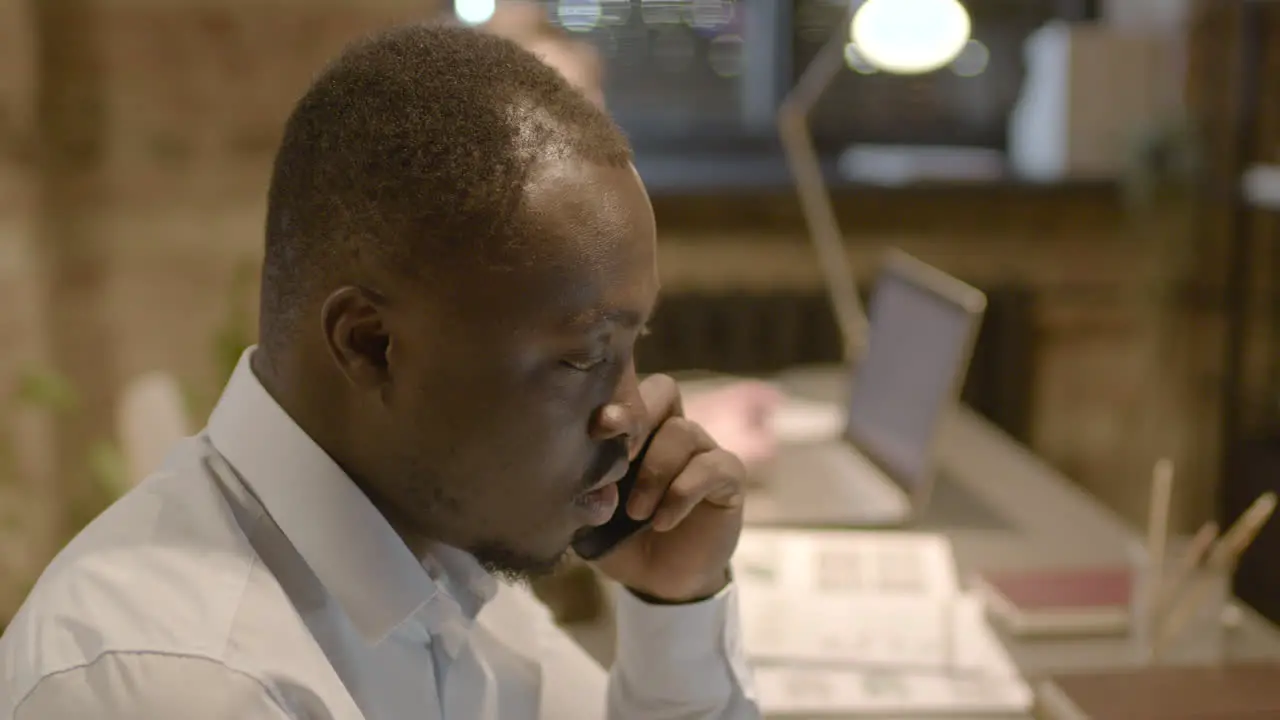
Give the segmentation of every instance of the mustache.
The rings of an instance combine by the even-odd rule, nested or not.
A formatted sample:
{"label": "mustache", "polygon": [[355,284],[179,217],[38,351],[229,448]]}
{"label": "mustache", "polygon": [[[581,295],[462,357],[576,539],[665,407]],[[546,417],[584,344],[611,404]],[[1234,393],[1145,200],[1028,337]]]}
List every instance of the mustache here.
{"label": "mustache", "polygon": [[602,445],[598,454],[587,470],[582,480],[580,490],[585,491],[589,489],[597,483],[621,461],[626,461],[629,454],[626,439],[618,438],[607,441]]}

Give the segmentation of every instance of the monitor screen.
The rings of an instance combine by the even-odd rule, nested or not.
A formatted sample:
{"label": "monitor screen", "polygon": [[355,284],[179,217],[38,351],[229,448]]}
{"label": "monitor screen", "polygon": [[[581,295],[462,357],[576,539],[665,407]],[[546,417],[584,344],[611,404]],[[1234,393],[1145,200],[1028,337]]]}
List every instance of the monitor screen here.
{"label": "monitor screen", "polygon": [[919,489],[932,475],[932,446],[940,418],[954,400],[967,365],[970,340],[978,317],[961,304],[938,294],[889,267],[878,279],[870,299],[868,344],[862,360],[857,366],[849,407],[847,437],[868,453],[911,493]]}

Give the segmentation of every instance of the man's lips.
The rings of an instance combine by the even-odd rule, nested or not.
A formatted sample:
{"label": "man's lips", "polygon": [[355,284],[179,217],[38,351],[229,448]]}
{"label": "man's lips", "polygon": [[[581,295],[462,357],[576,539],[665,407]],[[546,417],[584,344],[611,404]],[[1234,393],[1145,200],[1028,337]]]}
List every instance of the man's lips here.
{"label": "man's lips", "polygon": [[628,461],[624,458],[619,460],[598,482],[589,488],[583,491],[582,495],[585,495],[621,481],[628,471],[629,467]]}

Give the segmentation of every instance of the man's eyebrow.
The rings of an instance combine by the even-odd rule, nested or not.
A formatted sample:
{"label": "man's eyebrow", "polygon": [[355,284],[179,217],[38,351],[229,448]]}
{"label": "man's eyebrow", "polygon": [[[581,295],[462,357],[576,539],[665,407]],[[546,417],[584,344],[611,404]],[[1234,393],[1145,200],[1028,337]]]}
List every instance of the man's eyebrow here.
{"label": "man's eyebrow", "polygon": [[583,327],[593,327],[608,324],[616,325],[623,328],[632,329],[646,325],[653,316],[657,309],[656,305],[647,314],[632,309],[603,309],[597,308],[570,316],[567,320],[568,325]]}
{"label": "man's eyebrow", "polygon": [[612,310],[595,309],[570,316],[567,320],[567,324],[582,327],[592,327],[607,324],[617,325],[626,328],[632,328],[640,326],[644,321],[644,316],[640,313],[633,310]]}

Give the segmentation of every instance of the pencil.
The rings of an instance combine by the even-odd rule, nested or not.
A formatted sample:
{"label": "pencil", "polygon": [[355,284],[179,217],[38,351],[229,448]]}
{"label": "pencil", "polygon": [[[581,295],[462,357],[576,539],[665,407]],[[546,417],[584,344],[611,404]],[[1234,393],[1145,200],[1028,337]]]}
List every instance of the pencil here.
{"label": "pencil", "polygon": [[1144,602],[1148,616],[1146,622],[1153,623],[1159,589],[1163,583],[1163,572],[1167,549],[1169,519],[1174,470],[1172,461],[1167,458],[1162,458],[1153,466],[1147,542],[1147,573]]}
{"label": "pencil", "polygon": [[1229,569],[1253,541],[1276,509],[1277,503],[1276,492],[1267,492],[1257,498],[1232,526],[1227,530],[1210,555],[1209,562],[1219,569]]}

